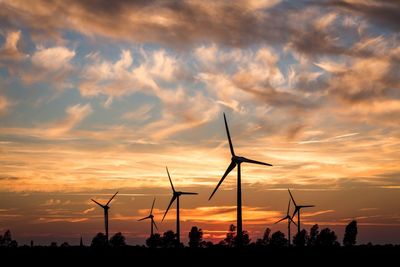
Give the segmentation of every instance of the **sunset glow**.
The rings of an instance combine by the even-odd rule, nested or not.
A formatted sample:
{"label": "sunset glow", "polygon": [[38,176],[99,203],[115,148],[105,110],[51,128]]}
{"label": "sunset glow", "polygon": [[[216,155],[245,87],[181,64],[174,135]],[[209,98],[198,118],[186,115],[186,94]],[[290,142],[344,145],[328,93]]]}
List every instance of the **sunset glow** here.
{"label": "sunset glow", "polygon": [[82,235],[88,244],[94,235],[103,230],[103,213],[90,199],[106,202],[117,191],[121,192],[110,205],[110,233],[123,232],[129,244],[143,244],[149,233],[149,223],[136,221],[147,215],[155,196],[154,218],[160,233],[175,228],[175,205],[161,224],[161,219],[170,200],[171,190],[165,168],[167,164],[176,188],[200,195],[181,198],[182,241],[186,242],[191,225],[203,228],[206,240],[218,241],[224,238],[230,224],[236,224],[236,170],[230,174],[212,199],[207,200],[231,161],[223,120],[226,113],[236,153],[250,158],[270,163],[273,167],[242,163],[243,226],[253,240],[262,236],[266,227],[286,231],[286,224],[273,224],[286,214],[289,187],[299,202],[312,203],[317,207],[303,211],[303,226],[308,230],[314,223],[334,229],[341,240],[345,225],[354,218],[359,222],[359,243],[400,243],[400,42],[398,16],[384,14],[400,14],[400,4],[389,1],[345,0],[303,1],[266,0],[260,1],[36,1],[0,0],[0,231],[10,229],[17,240],[27,244],[32,239],[43,244],[65,240],[77,245]]}

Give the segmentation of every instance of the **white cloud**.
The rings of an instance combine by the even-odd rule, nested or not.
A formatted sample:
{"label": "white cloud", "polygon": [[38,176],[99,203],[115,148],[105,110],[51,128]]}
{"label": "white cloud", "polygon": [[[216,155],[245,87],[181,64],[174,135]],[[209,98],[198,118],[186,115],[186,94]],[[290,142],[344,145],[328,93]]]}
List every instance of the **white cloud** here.
{"label": "white cloud", "polygon": [[46,131],[48,135],[53,136],[58,136],[66,133],[72,129],[77,125],[92,112],[92,110],[90,104],[84,104],[86,105],[79,104],[75,104],[77,105],[69,106],[66,110],[66,117],[62,120],[48,127],[47,127]]}
{"label": "white cloud", "polygon": [[45,48],[39,47],[39,49],[33,54],[32,59],[32,63],[36,66],[47,70],[54,71],[58,70],[67,66],[71,60],[75,55],[75,51],[69,49],[65,47],[59,46],[57,47]]}

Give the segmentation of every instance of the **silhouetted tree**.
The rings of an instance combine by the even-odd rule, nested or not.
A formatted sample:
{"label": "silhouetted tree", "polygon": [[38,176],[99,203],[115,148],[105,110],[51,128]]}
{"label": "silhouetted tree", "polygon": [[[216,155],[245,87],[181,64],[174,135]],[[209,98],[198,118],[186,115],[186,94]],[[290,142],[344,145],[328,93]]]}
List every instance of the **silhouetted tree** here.
{"label": "silhouetted tree", "polygon": [[271,230],[270,228],[266,228],[265,232],[264,230],[263,238],[261,239],[257,239],[256,244],[256,245],[263,246],[268,246],[270,242],[270,236]]}
{"label": "silhouetted tree", "polygon": [[62,247],[70,247],[69,243],[68,242],[64,242],[59,246]]}
{"label": "silhouetted tree", "polygon": [[200,247],[205,248],[210,248],[214,246],[214,244],[210,241],[202,241],[200,245]]}
{"label": "silhouetted tree", "polygon": [[171,230],[164,232],[162,239],[162,246],[166,248],[168,248],[175,247],[177,242],[177,237],[175,233]]}
{"label": "silhouetted tree", "polygon": [[14,247],[17,246],[17,242],[16,241],[12,239],[11,231],[10,230],[6,230],[4,234],[1,236],[0,234],[0,246],[10,247]]}
{"label": "silhouetted tree", "polygon": [[12,240],[9,245],[9,247],[18,247],[18,244],[16,240]]}
{"label": "silhouetted tree", "polygon": [[352,246],[356,244],[356,239],[358,231],[357,228],[357,222],[354,220],[353,220],[346,226],[343,241],[343,245],[346,246]]}
{"label": "silhouetted tree", "polygon": [[319,231],[319,227],[317,223],[310,228],[310,232],[309,236],[307,240],[307,246],[309,246],[311,247],[316,245],[317,235],[318,237]]}
{"label": "silhouetted tree", "polygon": [[151,248],[163,247],[163,240],[158,232],[152,235],[152,236],[147,239],[146,240],[146,245]]}
{"label": "silhouetted tree", "polygon": [[101,233],[99,233],[94,237],[93,238],[91,244],[92,247],[103,247],[107,245],[107,240],[105,234],[104,234],[100,232]]}
{"label": "silhouetted tree", "polygon": [[306,244],[307,238],[308,240],[308,235],[306,230],[304,229],[303,229],[293,237],[293,244],[297,247],[304,247]]}
{"label": "silhouetted tree", "polygon": [[[249,245],[251,240],[250,240],[248,232],[244,230],[242,233],[242,245],[245,246]],[[237,234],[234,238],[234,246],[238,245],[237,244]]]}
{"label": "silhouetted tree", "polygon": [[51,242],[50,245],[50,247],[57,247],[57,245],[58,247],[57,242]]}
{"label": "silhouetted tree", "polygon": [[200,245],[202,241],[203,231],[196,226],[193,226],[191,229],[190,233],[189,231],[189,247],[194,248],[198,248]]}
{"label": "silhouetted tree", "polygon": [[225,245],[229,247],[233,247],[234,245],[234,241],[236,240],[234,240],[236,233],[236,229],[235,225],[231,224],[229,227],[228,233],[226,234],[226,238],[224,239]]}
{"label": "silhouetted tree", "polygon": [[84,247],[82,235],[80,238],[80,247]]}
{"label": "silhouetted tree", "polygon": [[337,241],[337,237],[334,231],[332,231],[328,228],[324,228],[326,229],[322,229],[317,237],[316,244],[318,246],[326,247],[327,246],[338,246],[339,244]]}
{"label": "silhouetted tree", "polygon": [[117,247],[126,246],[126,240],[124,236],[123,236],[121,232],[118,232],[111,237],[110,241],[110,245],[114,247]]}
{"label": "silhouetted tree", "polygon": [[274,232],[271,236],[270,243],[271,246],[276,247],[283,247],[287,245],[287,240],[284,233],[280,231],[276,231],[278,232]]}

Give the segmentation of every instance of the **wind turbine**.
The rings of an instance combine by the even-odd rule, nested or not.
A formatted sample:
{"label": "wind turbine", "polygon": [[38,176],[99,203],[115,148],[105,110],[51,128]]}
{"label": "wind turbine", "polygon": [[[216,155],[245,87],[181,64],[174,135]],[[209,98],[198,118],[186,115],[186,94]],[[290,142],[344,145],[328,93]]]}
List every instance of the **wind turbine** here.
{"label": "wind turbine", "polygon": [[298,230],[298,234],[300,231],[300,212],[302,208],[316,207],[314,206],[316,205],[297,205],[292,195],[290,190],[288,188],[289,195],[290,193],[291,201],[292,199],[294,206],[295,204],[295,209],[293,214],[292,217],[293,218],[296,214],[296,212],[298,216],[297,220],[298,220],[297,224]]}
{"label": "wind turbine", "polygon": [[173,192],[171,200],[167,208],[162,220],[163,221],[171,206],[176,199],[177,201],[176,209],[177,211],[176,227],[177,241],[177,247],[181,246],[180,245],[180,227],[179,208],[179,199],[181,195],[197,195],[198,193],[187,192],[175,191],[169,172],[167,166],[166,169],[168,176],[172,189]]}
{"label": "wind turbine", "polygon": [[108,243],[108,225],[108,211],[110,207],[108,206],[112,200],[118,193],[118,190],[110,199],[105,205],[100,204],[100,203],[93,199],[90,199],[97,204],[102,208],[103,208],[104,212],[105,227],[106,241]]}
{"label": "wind turbine", "polygon": [[154,236],[153,235],[153,226],[158,230],[157,226],[154,221],[154,215],[152,214],[154,206],[155,200],[156,200],[154,197],[153,203],[151,208],[150,213],[148,216],[138,220],[138,221],[142,221],[148,219],[152,220],[151,221],[151,233],[150,237]]}
{"label": "wind turbine", "polygon": [[279,220],[280,221],[275,222],[275,224],[276,224],[284,220],[288,220],[288,245],[290,248],[291,242],[291,231],[290,226],[292,222],[295,225],[297,225],[293,220],[291,216],[289,214],[291,199],[289,199],[289,202],[287,210],[286,216]]}
{"label": "wind turbine", "polygon": [[249,159],[244,157],[238,156],[234,153],[234,151],[227,123],[225,113],[224,114],[224,119],[226,131],[229,143],[231,155],[231,162],[221,179],[209,198],[209,200],[211,199],[227,175],[237,166],[237,242],[240,247],[242,244],[243,231],[242,226],[242,209],[241,186],[241,165],[243,162],[262,165],[271,166],[273,165],[266,163]]}

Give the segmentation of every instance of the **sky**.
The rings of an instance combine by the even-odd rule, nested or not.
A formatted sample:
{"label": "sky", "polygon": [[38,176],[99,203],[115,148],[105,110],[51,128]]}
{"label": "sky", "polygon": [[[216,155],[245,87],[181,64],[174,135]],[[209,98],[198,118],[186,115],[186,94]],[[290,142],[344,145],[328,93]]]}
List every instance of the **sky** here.
{"label": "sky", "polygon": [[88,1],[36,1],[0,0],[0,232],[10,229],[18,243],[48,244],[52,241],[78,244],[81,235],[87,245],[96,233],[103,231],[103,211],[89,199],[105,202],[119,189],[110,209],[110,233],[123,232],[129,244],[143,244],[149,233],[149,223],[136,221],[147,215],[155,196],[155,218],[160,233],[175,228],[175,205],[169,212],[164,222],[160,221],[171,197],[171,190],[165,169],[168,165],[176,190],[198,192],[199,196],[182,196],[181,201],[182,239],[185,243],[191,226],[199,226],[204,232],[204,239],[217,242],[223,238],[231,223],[236,224],[236,170],[230,174],[210,201],[209,196],[230,163],[230,154],[223,122],[223,112],[227,117],[235,150],[238,155],[270,163],[273,167],[242,164],[243,224],[253,241],[262,236],[266,227],[286,233],[286,224],[273,224],[285,215],[289,197],[287,189],[291,189],[297,203],[316,205],[302,213],[303,225],[307,230],[314,224],[335,230],[341,242],[345,225],[355,218],[359,226],[359,243],[399,243],[400,239],[400,29],[400,2],[387,0],[347,0],[295,1],[273,0],[205,1]]}

